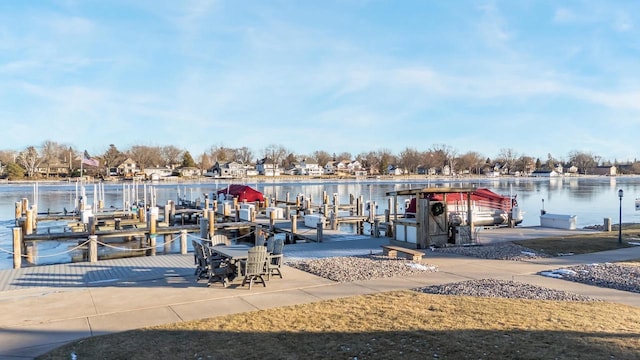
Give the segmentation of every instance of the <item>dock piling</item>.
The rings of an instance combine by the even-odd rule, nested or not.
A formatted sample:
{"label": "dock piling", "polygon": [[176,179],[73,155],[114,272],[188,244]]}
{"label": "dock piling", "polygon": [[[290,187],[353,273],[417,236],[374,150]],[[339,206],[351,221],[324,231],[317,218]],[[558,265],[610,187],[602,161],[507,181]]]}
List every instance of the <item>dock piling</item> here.
{"label": "dock piling", "polygon": [[180,230],[180,253],[184,255],[185,254],[187,254],[187,230]]}
{"label": "dock piling", "polygon": [[94,263],[98,261],[97,242],[98,235],[90,235],[89,238],[88,256],[89,262]]}
{"label": "dock piling", "polygon": [[14,227],[13,230],[13,269],[20,269],[22,261],[22,227]]}
{"label": "dock piling", "polygon": [[323,242],[323,224],[322,222],[318,222],[317,225],[317,242]]}

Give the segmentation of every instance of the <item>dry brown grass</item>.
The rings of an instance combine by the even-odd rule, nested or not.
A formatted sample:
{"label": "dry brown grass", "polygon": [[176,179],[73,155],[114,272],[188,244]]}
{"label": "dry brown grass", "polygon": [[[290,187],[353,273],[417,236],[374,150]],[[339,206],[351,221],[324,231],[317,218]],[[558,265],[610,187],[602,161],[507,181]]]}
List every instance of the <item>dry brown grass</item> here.
{"label": "dry brown grass", "polygon": [[640,229],[630,229],[623,228],[623,235],[622,244],[618,244],[618,232],[601,232],[590,234],[583,234],[559,237],[552,237],[517,241],[513,241],[513,243],[524,246],[530,249],[545,253],[552,256],[569,253],[580,254],[604,251],[635,246],[628,243],[629,239],[637,239],[640,235]]}
{"label": "dry brown grass", "polygon": [[74,352],[78,359],[223,359],[249,358],[286,359],[406,359],[438,358],[443,359],[542,359],[631,359],[640,356],[640,309],[622,305],[595,302],[589,303],[522,300],[432,295],[407,290],[352,297],[168,325],[91,338],[73,343],[51,352],[39,359],[69,359]]}

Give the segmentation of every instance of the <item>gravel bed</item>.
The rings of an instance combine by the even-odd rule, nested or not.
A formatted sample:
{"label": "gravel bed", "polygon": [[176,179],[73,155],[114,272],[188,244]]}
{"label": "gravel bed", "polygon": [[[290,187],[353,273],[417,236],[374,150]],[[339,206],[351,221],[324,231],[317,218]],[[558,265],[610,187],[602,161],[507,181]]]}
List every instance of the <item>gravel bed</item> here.
{"label": "gravel bed", "polygon": [[595,301],[600,301],[589,297],[563,291],[550,289],[520,282],[489,279],[483,279],[481,280],[472,280],[448,284],[428,286],[414,289],[416,291],[432,294],[451,295],[483,297],[518,299],[543,300],[566,301],[580,301],[584,302]]}
{"label": "gravel bed", "polygon": [[510,260],[514,260],[518,261],[527,260],[538,258],[545,258],[550,257],[549,255],[515,244],[507,242],[489,245],[467,246],[462,246],[439,248],[433,248],[432,251],[439,253],[462,255],[463,256],[469,256],[486,259]]}
{"label": "gravel bed", "polygon": [[434,272],[438,270],[435,266],[417,263],[404,259],[398,259],[380,255],[372,254],[373,255],[338,257],[334,257],[303,260],[290,260],[285,262],[286,265],[338,282],[348,282],[409,275],[426,272]]}
{"label": "gravel bed", "polygon": [[640,293],[640,266],[610,263],[604,263],[602,264],[592,264],[578,265],[566,268],[563,268],[551,271],[541,272],[541,275],[549,276],[595,286],[609,288],[636,293]]}

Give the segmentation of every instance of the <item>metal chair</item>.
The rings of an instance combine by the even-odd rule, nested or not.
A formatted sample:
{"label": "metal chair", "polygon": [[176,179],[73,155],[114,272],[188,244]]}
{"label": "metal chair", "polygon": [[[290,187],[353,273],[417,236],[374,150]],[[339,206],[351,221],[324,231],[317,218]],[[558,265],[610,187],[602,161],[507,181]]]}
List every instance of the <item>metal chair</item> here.
{"label": "metal chair", "polygon": [[253,282],[262,283],[265,288],[266,284],[264,277],[266,274],[265,266],[267,259],[267,251],[265,246],[254,246],[248,250],[248,256],[247,260],[242,262],[242,271],[244,278],[242,284],[243,287],[248,281],[250,290]]}

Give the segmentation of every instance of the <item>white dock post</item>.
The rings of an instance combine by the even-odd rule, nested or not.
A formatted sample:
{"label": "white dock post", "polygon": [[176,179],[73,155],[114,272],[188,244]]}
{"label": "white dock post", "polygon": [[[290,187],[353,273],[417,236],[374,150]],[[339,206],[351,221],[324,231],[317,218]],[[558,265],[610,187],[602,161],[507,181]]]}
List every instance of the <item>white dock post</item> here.
{"label": "white dock post", "polygon": [[180,230],[180,253],[184,255],[185,254],[187,254],[187,230]]}
{"label": "white dock post", "polygon": [[88,256],[89,262],[94,263],[98,261],[97,246],[97,240],[98,236],[96,235],[90,235],[89,238]]}

